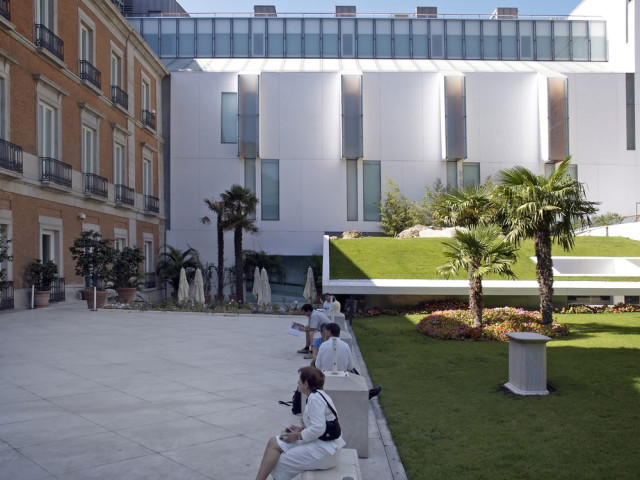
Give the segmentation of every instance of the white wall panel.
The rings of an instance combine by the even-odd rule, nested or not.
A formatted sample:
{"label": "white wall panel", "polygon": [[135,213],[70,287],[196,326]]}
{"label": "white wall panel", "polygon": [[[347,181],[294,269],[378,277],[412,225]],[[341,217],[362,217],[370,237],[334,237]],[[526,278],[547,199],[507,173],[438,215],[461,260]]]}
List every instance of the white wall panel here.
{"label": "white wall panel", "polygon": [[280,159],[280,118],[282,114],[280,107],[281,96],[280,79],[280,75],[276,73],[262,73],[260,77],[260,94],[259,126],[260,130],[259,135],[260,146],[259,150],[261,158],[274,159]]}

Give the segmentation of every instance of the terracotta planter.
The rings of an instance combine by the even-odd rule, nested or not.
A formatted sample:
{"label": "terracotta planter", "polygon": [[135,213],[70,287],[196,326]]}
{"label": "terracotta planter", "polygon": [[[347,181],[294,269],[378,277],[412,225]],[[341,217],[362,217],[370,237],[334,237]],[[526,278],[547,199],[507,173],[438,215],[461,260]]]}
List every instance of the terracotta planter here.
{"label": "terracotta planter", "polygon": [[210,304],[211,302],[211,294],[205,294],[205,304]]}
{"label": "terracotta planter", "polygon": [[35,290],[34,308],[42,308],[49,307],[50,295],[50,289],[46,290]]}
{"label": "terracotta planter", "polygon": [[230,294],[229,297],[229,301],[232,302],[238,302],[238,295],[234,294]]}
{"label": "terracotta planter", "polygon": [[[97,290],[96,295],[96,308],[102,308],[106,302],[107,296],[107,290]],[[86,299],[89,310],[94,310],[94,292],[91,288],[86,290],[83,290],[84,294],[84,298]]]}
{"label": "terracotta planter", "polygon": [[120,287],[115,289],[118,295],[118,300],[123,303],[129,303],[134,300],[137,289],[133,287]]}
{"label": "terracotta planter", "polygon": [[223,302],[224,300],[224,295],[221,296],[216,294],[215,296],[214,294],[215,301],[218,302]]}

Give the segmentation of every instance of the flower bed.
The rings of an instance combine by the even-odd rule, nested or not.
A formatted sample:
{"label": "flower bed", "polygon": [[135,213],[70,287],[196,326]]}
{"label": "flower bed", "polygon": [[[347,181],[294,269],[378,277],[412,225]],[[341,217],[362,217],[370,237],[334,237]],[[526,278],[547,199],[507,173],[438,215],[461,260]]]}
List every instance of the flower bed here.
{"label": "flower bed", "polygon": [[539,333],[554,338],[569,335],[569,327],[555,322],[550,325],[542,325],[540,313],[509,307],[489,309],[483,310],[483,327],[473,327],[473,313],[469,310],[455,310],[437,311],[421,319],[417,326],[418,331],[427,336],[444,340],[485,340],[508,341],[507,332],[530,332]]}
{"label": "flower bed", "polygon": [[636,312],[640,312],[640,306],[636,305],[626,304],[621,302],[612,306],[603,306],[581,305],[569,305],[561,307],[557,311],[558,313],[573,314],[591,313],[595,314],[600,313],[617,313]]}

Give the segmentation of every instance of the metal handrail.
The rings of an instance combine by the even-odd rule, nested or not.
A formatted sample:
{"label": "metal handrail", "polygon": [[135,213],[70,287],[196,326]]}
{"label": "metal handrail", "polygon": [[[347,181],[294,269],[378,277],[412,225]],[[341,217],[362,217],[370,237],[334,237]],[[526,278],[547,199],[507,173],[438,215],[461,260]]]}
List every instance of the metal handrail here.
{"label": "metal handrail", "polygon": [[124,204],[128,205],[133,206],[135,202],[135,190],[129,187],[122,184],[115,184],[115,199],[116,203]]}
{"label": "metal handrail", "polygon": [[0,139],[0,168],[20,173],[23,173],[23,166],[22,147],[5,140]]}
{"label": "metal handrail", "polygon": [[41,181],[53,183],[70,188],[72,187],[72,169],[70,165],[50,157],[40,157],[42,171],[41,172]]}
{"label": "metal handrail", "polygon": [[108,196],[107,183],[107,179],[96,174],[90,173],[85,173],[85,184],[84,193],[87,194],[97,195],[105,198]]}
{"label": "metal handrail", "polygon": [[126,110],[128,109],[128,94],[117,85],[111,85],[111,100],[112,102],[121,106]]}
{"label": "metal handrail", "polygon": [[64,60],[64,42],[43,24],[35,24],[36,32],[36,39],[35,43],[37,47],[42,47],[49,51],[61,60]]}
{"label": "metal handrail", "polygon": [[98,88],[101,88],[101,72],[96,68],[87,60],[79,60],[80,68],[80,78],[89,82]]}
{"label": "metal handrail", "polygon": [[154,130],[156,129],[156,121],[155,113],[147,110],[143,110],[142,113],[142,120],[143,124],[148,126]]}

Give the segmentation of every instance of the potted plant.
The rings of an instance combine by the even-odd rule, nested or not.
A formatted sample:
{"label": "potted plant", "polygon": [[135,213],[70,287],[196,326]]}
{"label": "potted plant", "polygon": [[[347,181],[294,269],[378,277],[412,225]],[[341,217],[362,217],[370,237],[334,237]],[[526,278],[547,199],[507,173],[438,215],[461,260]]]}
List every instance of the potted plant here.
{"label": "potted plant", "polygon": [[229,300],[232,302],[238,302],[237,286],[236,277],[236,271],[235,264],[229,267],[225,267],[227,281],[227,285],[229,285],[230,289]]}
{"label": "potted plant", "polygon": [[[76,275],[82,276],[87,281],[89,289],[85,290],[84,296],[87,301],[88,308],[92,309],[104,306],[108,294],[104,288],[104,280],[109,278],[110,268],[115,256],[115,250],[112,246],[112,240],[103,238],[99,233],[92,230],[82,232],[80,236],[75,239],[73,245],[69,248],[73,258],[76,262],[75,271]],[[97,301],[94,307],[93,288],[96,288]]]}
{"label": "potted plant", "polygon": [[35,291],[34,306],[36,308],[42,308],[50,306],[49,305],[51,285],[56,279],[58,272],[58,266],[51,260],[44,262],[40,259],[36,259],[29,265],[29,276]]}
{"label": "potted plant", "polygon": [[134,299],[136,290],[141,283],[140,265],[144,260],[144,255],[141,248],[137,247],[125,247],[121,250],[116,250],[112,268],[109,274],[109,278],[112,287],[117,291],[119,300],[124,303],[129,303]]}

